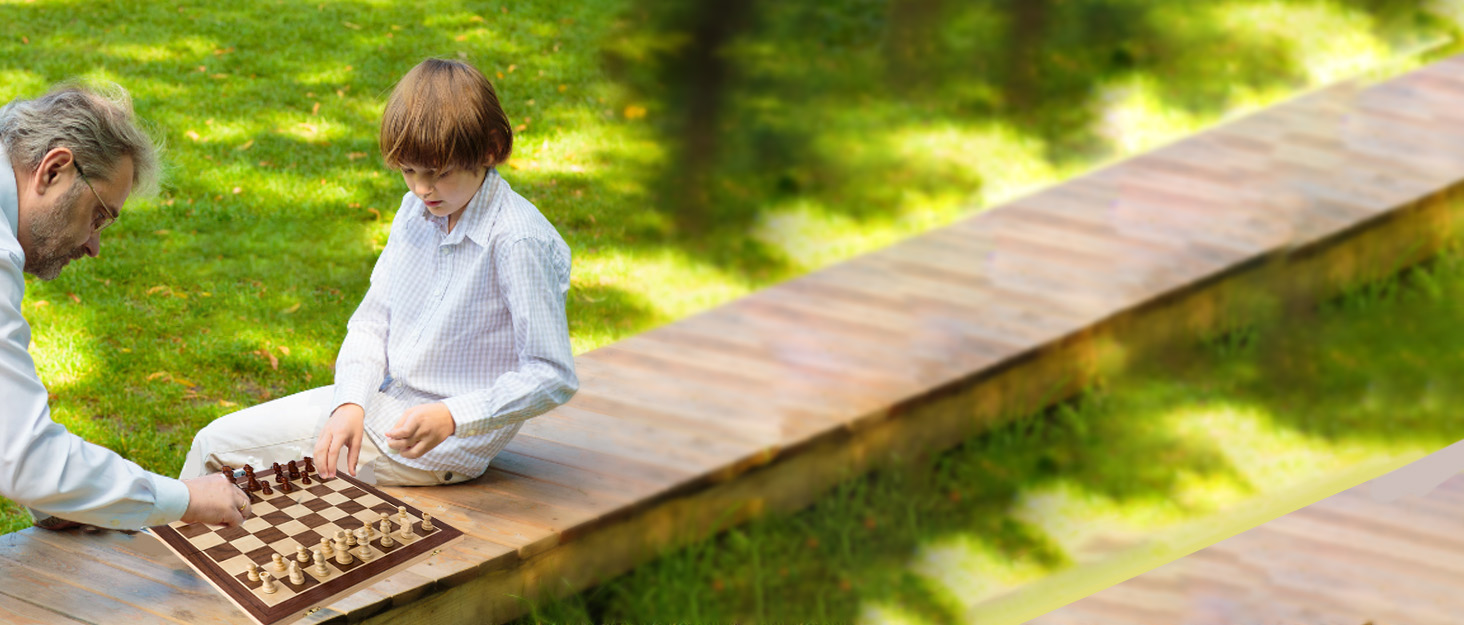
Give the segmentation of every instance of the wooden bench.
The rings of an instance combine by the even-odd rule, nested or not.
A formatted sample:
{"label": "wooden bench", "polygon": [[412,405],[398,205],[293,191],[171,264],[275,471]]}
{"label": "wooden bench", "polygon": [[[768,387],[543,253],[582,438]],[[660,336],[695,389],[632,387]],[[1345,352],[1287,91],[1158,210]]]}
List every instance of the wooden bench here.
{"label": "wooden bench", "polygon": [[[590,587],[674,547],[764,512],[798,509],[839,483],[892,458],[935,453],[991,426],[1069,396],[1106,368],[1168,341],[1210,332],[1380,276],[1432,255],[1454,226],[1454,195],[1464,174],[1464,63],[1456,57],[1373,86],[1346,84],[1306,95],[919,236],[577,357],[582,389],[570,404],[531,421],[482,478],[464,486],[390,489],[393,494],[462,528],[471,536],[456,549],[314,614],[306,622],[477,623],[506,621],[526,611],[525,601]],[[237,623],[245,618],[146,535],[25,532],[0,537],[0,619],[42,622]]]}

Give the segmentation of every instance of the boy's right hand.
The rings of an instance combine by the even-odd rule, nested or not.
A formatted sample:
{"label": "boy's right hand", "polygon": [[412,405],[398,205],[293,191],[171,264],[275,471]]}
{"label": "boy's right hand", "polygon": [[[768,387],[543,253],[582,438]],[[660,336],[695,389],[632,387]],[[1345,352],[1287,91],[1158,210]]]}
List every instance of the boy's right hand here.
{"label": "boy's right hand", "polygon": [[317,461],[317,473],[324,478],[334,478],[342,447],[348,448],[347,469],[352,476],[356,475],[357,464],[364,433],[364,409],[357,404],[349,403],[340,406],[334,411],[319,435],[314,451],[314,457]]}

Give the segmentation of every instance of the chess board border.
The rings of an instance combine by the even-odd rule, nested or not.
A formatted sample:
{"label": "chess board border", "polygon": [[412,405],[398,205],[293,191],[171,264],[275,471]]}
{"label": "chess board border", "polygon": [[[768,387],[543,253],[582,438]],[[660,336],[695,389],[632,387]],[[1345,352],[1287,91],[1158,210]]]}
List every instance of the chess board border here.
{"label": "chess board border", "polygon": [[[260,625],[271,625],[294,620],[315,608],[322,608],[337,600],[432,556],[438,551],[463,538],[464,533],[434,517],[436,531],[411,544],[411,549],[420,550],[416,555],[404,558],[388,567],[368,574],[368,566],[360,566],[342,573],[340,578],[350,584],[326,596],[319,595],[321,586],[316,586],[273,606],[268,606],[251,592],[232,584],[223,584],[218,580],[233,579],[231,575],[169,525],[151,527],[148,531],[160,540],[233,603]],[[360,488],[394,506],[403,506],[420,520],[423,511],[339,471],[335,477],[321,483],[339,479]],[[407,550],[399,549],[380,557],[372,562],[386,562],[394,558],[402,558]],[[273,468],[254,472],[260,480],[274,473]],[[251,500],[257,498],[251,493]]]}

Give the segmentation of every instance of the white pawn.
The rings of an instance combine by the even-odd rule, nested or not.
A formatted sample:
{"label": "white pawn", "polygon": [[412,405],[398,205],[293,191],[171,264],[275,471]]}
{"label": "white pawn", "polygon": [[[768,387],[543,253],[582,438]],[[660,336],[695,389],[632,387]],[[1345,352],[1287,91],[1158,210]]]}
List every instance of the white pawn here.
{"label": "white pawn", "polygon": [[430,513],[424,511],[422,515],[422,529],[425,531],[430,531],[434,529],[432,522],[432,518]]}
{"label": "white pawn", "polygon": [[318,577],[324,577],[329,574],[329,570],[326,565],[325,556],[319,551],[313,552],[314,572]]}
{"label": "white pawn", "polygon": [[249,581],[260,581],[260,573],[257,566],[252,560],[247,563],[247,576]]}
{"label": "white pawn", "polygon": [[288,573],[290,582],[295,585],[302,585],[304,582],[304,575],[297,561],[290,561],[289,566],[289,573]]}
{"label": "white pawn", "polygon": [[272,564],[271,566],[277,576],[286,572],[286,566],[283,557],[278,553],[274,553],[272,556]]}
{"label": "white pawn", "polygon": [[274,594],[277,590],[272,575],[267,571],[260,571],[260,579],[262,583],[261,591],[267,594]]}
{"label": "white pawn", "polygon": [[321,537],[321,543],[320,552],[323,556],[328,558],[334,556],[331,538],[325,537]]}
{"label": "white pawn", "polygon": [[390,522],[386,519],[384,514],[379,527],[382,536],[381,539],[381,547],[388,548],[393,546],[394,542],[390,535]]}
{"label": "white pawn", "polygon": [[302,544],[297,546],[296,560],[302,564],[308,564],[310,561],[310,557],[306,548]]}

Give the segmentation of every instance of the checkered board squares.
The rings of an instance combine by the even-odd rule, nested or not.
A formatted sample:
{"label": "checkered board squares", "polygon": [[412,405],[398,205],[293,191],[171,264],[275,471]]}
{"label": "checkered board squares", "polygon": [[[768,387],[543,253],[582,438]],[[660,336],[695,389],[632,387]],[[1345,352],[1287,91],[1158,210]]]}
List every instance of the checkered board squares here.
{"label": "checkered board squares", "polygon": [[[349,476],[340,474],[326,481],[313,474],[309,487],[294,480],[295,489],[286,494],[275,488],[272,494],[250,493],[252,515],[239,528],[177,523],[151,528],[152,532],[257,623],[271,625],[293,621],[428,557],[461,538],[463,533],[434,518],[432,530],[423,529],[421,511]],[[321,549],[321,538],[334,538],[341,529],[349,533],[367,525],[373,529],[368,544],[351,547],[352,562],[341,565],[334,556],[326,559],[327,574],[319,576],[314,570],[313,551]],[[295,560],[299,546],[306,547],[309,560],[298,563],[305,578],[300,585],[289,581],[288,569],[274,569],[272,556],[278,552],[287,562]],[[275,578],[275,593],[263,593],[261,581],[249,581],[246,567],[251,561]],[[393,544],[384,546],[378,524],[382,514],[389,515]],[[401,536],[397,507],[404,506],[413,532],[409,539]],[[273,482],[273,470],[256,471],[257,480]],[[371,560],[362,558],[369,549]],[[241,487],[247,481],[238,477]]]}

